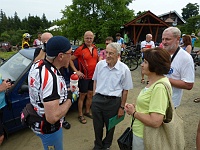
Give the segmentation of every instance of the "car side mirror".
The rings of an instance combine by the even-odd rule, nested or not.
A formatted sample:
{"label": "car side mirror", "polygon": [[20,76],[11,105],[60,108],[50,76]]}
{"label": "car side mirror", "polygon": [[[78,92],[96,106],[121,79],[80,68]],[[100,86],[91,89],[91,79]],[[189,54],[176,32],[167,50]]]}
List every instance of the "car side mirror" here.
{"label": "car side mirror", "polygon": [[28,93],[29,91],[28,85],[24,84],[23,84],[20,89],[19,92],[19,94]]}

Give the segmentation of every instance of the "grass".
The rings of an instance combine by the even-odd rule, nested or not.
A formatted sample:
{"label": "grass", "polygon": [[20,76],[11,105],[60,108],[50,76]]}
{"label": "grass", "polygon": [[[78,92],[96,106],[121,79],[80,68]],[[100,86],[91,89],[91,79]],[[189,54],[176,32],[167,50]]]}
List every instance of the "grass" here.
{"label": "grass", "polygon": [[3,59],[7,59],[14,55],[14,54],[18,52],[16,51],[13,51],[9,52],[0,52],[0,57],[5,58]]}
{"label": "grass", "polygon": [[199,38],[196,42],[195,40],[195,45],[194,43],[195,47],[199,47],[200,49],[200,36]]}

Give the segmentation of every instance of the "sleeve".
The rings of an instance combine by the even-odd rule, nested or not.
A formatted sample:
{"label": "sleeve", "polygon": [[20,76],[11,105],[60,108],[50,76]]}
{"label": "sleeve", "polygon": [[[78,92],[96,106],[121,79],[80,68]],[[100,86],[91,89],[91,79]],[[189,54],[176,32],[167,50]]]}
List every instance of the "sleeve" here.
{"label": "sleeve", "polygon": [[141,49],[145,47],[145,43],[143,42],[141,42]]}

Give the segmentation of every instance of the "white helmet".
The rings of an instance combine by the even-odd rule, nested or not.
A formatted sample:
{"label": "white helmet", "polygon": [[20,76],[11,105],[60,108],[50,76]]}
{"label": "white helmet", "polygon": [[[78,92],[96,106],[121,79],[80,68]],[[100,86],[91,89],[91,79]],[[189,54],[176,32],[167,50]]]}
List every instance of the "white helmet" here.
{"label": "white helmet", "polygon": [[24,39],[27,39],[31,37],[32,36],[28,33],[24,33],[23,36]]}

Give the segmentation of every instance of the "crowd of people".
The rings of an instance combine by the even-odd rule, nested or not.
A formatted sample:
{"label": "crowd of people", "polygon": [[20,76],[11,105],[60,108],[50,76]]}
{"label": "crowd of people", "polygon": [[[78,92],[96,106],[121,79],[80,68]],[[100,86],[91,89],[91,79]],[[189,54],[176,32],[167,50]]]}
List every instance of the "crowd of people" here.
{"label": "crowd of people", "polygon": [[[120,56],[129,41],[127,31],[123,39],[120,33],[116,33],[116,41],[111,37],[105,38],[106,49],[102,50],[99,55],[97,48],[93,43],[94,39],[94,35],[92,31],[86,31],[83,36],[84,42],[73,53],[70,42],[66,37],[60,36],[53,36],[50,32],[42,33],[38,33],[38,38],[33,42],[36,48],[34,56],[34,62],[32,66],[28,77],[30,101],[36,111],[44,120],[34,123],[31,128],[36,135],[41,139],[45,150],[52,149],[63,150],[63,139],[62,127],[69,129],[70,125],[65,118],[66,114],[73,103],[72,92],[70,89],[69,80],[70,73],[65,74],[69,67],[77,74],[79,78],[78,85],[79,89],[78,110],[77,120],[82,124],[87,124],[87,118],[92,118],[95,138],[93,150],[109,150],[112,144],[115,128],[108,130],[109,123],[109,119],[117,115],[119,118],[125,115],[125,112],[135,118],[133,125],[133,145],[132,150],[144,150],[143,131],[146,125],[156,128],[162,125],[169,104],[167,92],[163,84],[155,84],[158,82],[164,82],[169,85],[172,95],[172,100],[175,108],[180,106],[184,88],[189,91],[193,88],[195,76],[194,71],[194,63],[190,54],[193,49],[192,37],[198,39],[195,35],[190,36],[186,35],[182,36],[182,44],[180,44],[181,32],[177,27],[169,27],[162,32],[162,46],[156,47],[152,39],[152,34],[147,34],[145,40],[141,42],[141,51],[142,55],[141,74],[142,76],[141,83],[145,83],[144,75],[147,75],[147,85],[141,91],[137,98],[136,103],[128,104],[127,99],[128,91],[133,88],[131,73],[127,65],[120,61]],[[13,86],[5,81],[0,80],[0,145],[3,138],[3,127],[1,127],[1,110],[5,105],[4,91]],[[29,48],[30,34],[26,33],[23,35],[22,48]],[[196,139],[197,149],[200,150],[200,122]],[[106,128],[106,135],[103,137],[103,129]],[[74,64],[76,59],[79,65]]]}

